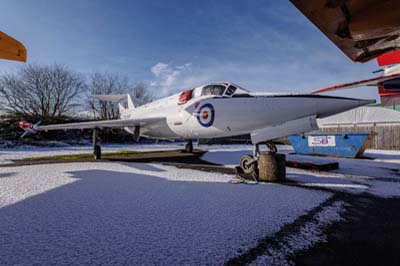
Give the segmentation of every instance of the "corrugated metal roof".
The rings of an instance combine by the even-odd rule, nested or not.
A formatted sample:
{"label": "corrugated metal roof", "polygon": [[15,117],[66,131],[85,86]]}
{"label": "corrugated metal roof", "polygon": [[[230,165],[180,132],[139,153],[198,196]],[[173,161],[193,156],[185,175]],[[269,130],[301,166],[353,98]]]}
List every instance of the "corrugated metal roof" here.
{"label": "corrugated metal roof", "polygon": [[329,127],[335,125],[363,124],[385,124],[389,123],[392,124],[396,124],[400,123],[400,112],[381,107],[361,107],[322,119],[319,119],[318,122],[319,127]]}

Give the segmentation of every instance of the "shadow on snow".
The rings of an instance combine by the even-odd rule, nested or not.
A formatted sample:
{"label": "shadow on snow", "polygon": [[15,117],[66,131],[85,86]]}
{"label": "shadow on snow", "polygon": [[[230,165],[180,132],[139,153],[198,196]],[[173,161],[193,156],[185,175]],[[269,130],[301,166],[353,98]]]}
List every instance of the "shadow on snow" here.
{"label": "shadow on snow", "polygon": [[236,256],[243,250],[256,244],[258,238],[278,231],[281,226],[295,220],[298,216],[315,207],[330,196],[330,193],[306,190],[300,188],[277,185],[246,186],[221,183],[195,182],[174,182],[154,176],[99,170],[69,172],[77,181],[34,196],[0,209],[0,265],[46,265],[50,264],[65,265],[113,264],[138,265],[202,265],[206,264],[221,265],[228,259]]}

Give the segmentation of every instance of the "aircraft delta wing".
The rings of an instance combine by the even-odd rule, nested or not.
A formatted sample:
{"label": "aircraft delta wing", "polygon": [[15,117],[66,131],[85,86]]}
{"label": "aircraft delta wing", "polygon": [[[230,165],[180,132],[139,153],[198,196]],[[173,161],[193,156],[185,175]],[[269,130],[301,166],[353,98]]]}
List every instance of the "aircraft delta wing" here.
{"label": "aircraft delta wing", "polygon": [[144,115],[133,115],[132,112],[137,112],[137,110],[143,108],[136,108],[134,102],[129,94],[120,94],[116,95],[93,95],[90,97],[102,101],[106,101],[118,103],[118,107],[120,114],[120,118],[112,120],[102,120],[82,122],[45,125],[39,125],[40,122],[34,125],[31,123],[24,121],[19,122],[19,127],[23,129],[25,132],[24,136],[39,131],[62,130],[71,130],[78,129],[76,130],[91,129],[116,128],[125,128],[128,132],[138,130],[138,128],[147,126],[156,123],[165,123],[166,117],[158,112],[154,113],[148,113]]}
{"label": "aircraft delta wing", "polygon": [[320,0],[289,0],[314,24],[340,49],[351,59],[356,62],[365,62],[391,51],[398,49],[400,44],[400,0],[328,0],[324,1]]}

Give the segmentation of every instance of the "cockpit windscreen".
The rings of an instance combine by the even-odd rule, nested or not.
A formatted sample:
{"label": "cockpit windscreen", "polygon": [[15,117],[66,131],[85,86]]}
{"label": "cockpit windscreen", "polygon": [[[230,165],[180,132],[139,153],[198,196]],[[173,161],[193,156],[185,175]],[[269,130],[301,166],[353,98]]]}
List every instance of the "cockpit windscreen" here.
{"label": "cockpit windscreen", "polygon": [[225,91],[226,87],[222,85],[207,85],[209,86],[205,86],[202,90],[202,96],[207,95],[223,95],[224,91]]}

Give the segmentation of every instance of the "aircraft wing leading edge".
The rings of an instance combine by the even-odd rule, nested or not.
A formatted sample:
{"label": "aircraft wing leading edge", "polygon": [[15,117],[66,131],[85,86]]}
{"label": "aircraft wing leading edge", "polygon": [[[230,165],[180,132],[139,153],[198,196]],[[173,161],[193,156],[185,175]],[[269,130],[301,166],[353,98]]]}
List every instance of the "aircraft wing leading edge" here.
{"label": "aircraft wing leading edge", "polygon": [[355,82],[342,84],[326,88],[311,92],[311,94],[316,94],[334,91],[336,90],[349,89],[360,87],[369,86],[377,86],[379,94],[381,101],[381,105],[385,106],[389,106],[396,105],[400,104],[400,74],[392,74],[394,75],[383,76],[366,80],[357,81]]}
{"label": "aircraft wing leading edge", "polygon": [[109,120],[95,121],[85,122],[71,123],[59,124],[40,126],[35,127],[34,130],[39,131],[62,130],[66,130],[77,129],[82,130],[82,129],[105,128],[120,128],[132,126],[144,126],[148,124],[164,121],[166,117],[153,117],[155,118],[134,119],[130,119],[124,120],[120,119],[114,120]]}
{"label": "aircraft wing leading edge", "polygon": [[393,74],[395,75],[383,76],[354,82],[337,85],[330,87],[321,89],[311,92],[311,94],[317,94],[332,91],[344,89],[349,89],[366,86],[378,86],[382,84],[387,81],[391,81],[400,79],[400,74]]}

